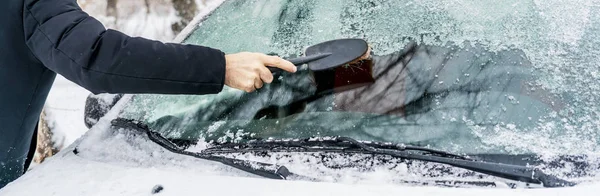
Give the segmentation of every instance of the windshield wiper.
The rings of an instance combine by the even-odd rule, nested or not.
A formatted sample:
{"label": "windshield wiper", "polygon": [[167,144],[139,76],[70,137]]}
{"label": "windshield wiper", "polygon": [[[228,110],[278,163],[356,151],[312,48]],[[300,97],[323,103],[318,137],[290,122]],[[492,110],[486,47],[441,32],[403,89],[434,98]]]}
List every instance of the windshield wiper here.
{"label": "windshield wiper", "polygon": [[[204,153],[220,154],[225,153],[262,152],[264,151],[275,152],[345,152],[363,153],[367,151],[363,147],[358,146],[351,142],[346,142],[345,139],[354,140],[350,138],[346,137],[339,137],[328,139],[323,138],[307,139],[271,140],[264,141],[264,140],[251,141],[246,143],[227,143],[223,144],[203,150]],[[443,157],[467,160],[470,158],[464,156],[451,153],[422,147],[399,144],[372,142],[368,142],[360,143],[360,144],[379,149],[406,151],[406,150],[417,151],[427,154]]]}
{"label": "windshield wiper", "polygon": [[185,155],[207,160],[218,162],[241,170],[250,173],[263,177],[273,179],[287,179],[306,180],[317,181],[317,179],[295,174],[291,172],[284,166],[280,166],[272,164],[224,157],[206,153],[198,153],[186,151],[169,140],[165,138],[158,133],[151,131],[148,126],[141,122],[127,119],[117,118],[112,121],[111,124],[120,128],[126,128],[140,131],[146,134],[150,140],[173,153]]}
{"label": "windshield wiper", "polygon": [[358,146],[367,151],[372,153],[388,155],[401,158],[438,163],[445,164],[461,168],[494,176],[517,181],[530,183],[541,184],[545,187],[556,187],[573,186],[576,184],[548,174],[546,174],[537,168],[528,167],[524,166],[495,163],[466,159],[461,159],[426,155],[413,153],[402,151],[398,151],[383,149],[379,149],[365,145],[351,138],[341,137],[337,140],[348,142]]}
{"label": "windshield wiper", "polygon": [[258,152],[339,152],[386,155],[397,158],[444,164],[510,180],[541,185],[548,188],[555,187],[575,186],[576,183],[564,180],[552,175],[547,174],[536,168],[516,165],[488,162],[471,159],[467,157],[437,150],[420,147],[394,144],[364,143],[348,137],[339,137],[331,139],[313,139],[270,141],[259,140],[240,144],[236,143],[224,144],[204,150],[198,153],[186,151],[159,134],[150,130],[147,126],[139,122],[123,119],[115,119],[112,124],[122,127],[132,128],[145,131],[151,140],[172,152],[218,162],[264,177],[274,179],[315,179],[291,173],[285,166],[277,166],[272,164],[228,158],[216,155],[231,153]]}
{"label": "windshield wiper", "polygon": [[497,163],[481,161],[450,153],[421,147],[394,144],[364,143],[348,137],[338,137],[330,140],[303,140],[271,141],[255,141],[242,144],[226,144],[207,149],[202,152],[207,153],[213,153],[217,154],[228,153],[251,152],[262,152],[266,151],[273,152],[342,152],[365,153],[384,155],[405,159],[445,164],[493,176],[516,181],[537,184],[541,184],[545,187],[557,187],[574,186],[576,184],[545,173],[537,168],[516,165]]}

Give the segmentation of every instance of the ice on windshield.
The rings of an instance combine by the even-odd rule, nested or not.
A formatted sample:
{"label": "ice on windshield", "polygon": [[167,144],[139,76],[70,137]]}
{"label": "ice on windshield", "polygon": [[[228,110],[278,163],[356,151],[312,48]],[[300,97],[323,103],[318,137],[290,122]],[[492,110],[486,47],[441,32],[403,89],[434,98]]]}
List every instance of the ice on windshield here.
{"label": "ice on windshield", "polygon": [[[286,75],[260,93],[249,94],[230,89],[218,95],[185,96],[140,95],[135,97],[125,116],[146,121],[169,137],[198,137],[211,139],[259,137],[296,137],[338,135],[350,136],[360,140],[378,140],[418,144],[456,152],[493,153],[580,154],[596,155],[599,148],[600,109],[597,103],[600,96],[600,21],[600,8],[593,6],[593,1],[540,1],[474,1],[452,0],[388,1],[383,0],[319,1],[238,0],[226,2],[206,19],[201,25],[185,42],[218,48],[228,53],[247,51],[271,53],[286,57],[302,55],[304,48],[322,41],[341,38],[363,38],[373,47],[376,69],[397,66],[398,69],[387,70],[381,80],[366,88],[325,97],[307,105],[303,112],[293,117],[254,119],[258,112],[273,104],[285,105],[314,93],[304,71],[294,75]],[[397,62],[388,61],[395,56],[408,61]],[[401,52],[414,44],[410,55]],[[392,108],[383,106],[396,107],[401,114],[390,112]],[[382,88],[380,83],[389,84],[392,88]]]}

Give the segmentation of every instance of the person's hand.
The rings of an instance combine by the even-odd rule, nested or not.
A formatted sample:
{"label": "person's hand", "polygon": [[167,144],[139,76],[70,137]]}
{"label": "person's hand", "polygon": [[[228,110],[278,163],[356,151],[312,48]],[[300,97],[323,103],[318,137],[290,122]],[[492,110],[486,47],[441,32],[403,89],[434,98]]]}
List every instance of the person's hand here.
{"label": "person's hand", "polygon": [[225,85],[248,92],[252,92],[262,87],[264,82],[271,83],[273,80],[273,76],[269,69],[266,66],[276,67],[292,73],[297,71],[296,66],[288,61],[276,56],[270,56],[260,53],[240,52],[242,53],[231,54],[225,55],[226,61]]}

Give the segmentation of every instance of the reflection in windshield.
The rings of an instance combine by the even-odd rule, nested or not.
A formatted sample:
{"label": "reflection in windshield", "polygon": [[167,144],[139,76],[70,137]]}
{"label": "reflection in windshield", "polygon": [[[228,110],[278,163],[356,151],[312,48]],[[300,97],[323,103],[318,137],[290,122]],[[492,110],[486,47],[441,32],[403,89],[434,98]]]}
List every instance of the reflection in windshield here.
{"label": "reflection in windshield", "polygon": [[312,76],[306,68],[294,74],[287,74],[255,93],[240,93],[229,96],[219,96],[193,107],[187,107],[185,112],[164,116],[151,122],[151,126],[159,130],[168,137],[192,139],[202,138],[223,142],[226,137],[239,139],[258,138],[306,138],[316,136],[349,136],[366,140],[427,145],[444,148],[459,145],[466,149],[482,146],[477,137],[470,131],[470,127],[493,127],[503,125],[524,130],[532,129],[540,118],[554,110],[559,110],[560,102],[552,94],[540,91],[533,92],[529,84],[536,76],[522,51],[508,50],[497,52],[490,52],[477,45],[454,46],[440,47],[411,43],[397,52],[382,56],[374,55],[372,59],[374,83],[327,95],[319,95]]}

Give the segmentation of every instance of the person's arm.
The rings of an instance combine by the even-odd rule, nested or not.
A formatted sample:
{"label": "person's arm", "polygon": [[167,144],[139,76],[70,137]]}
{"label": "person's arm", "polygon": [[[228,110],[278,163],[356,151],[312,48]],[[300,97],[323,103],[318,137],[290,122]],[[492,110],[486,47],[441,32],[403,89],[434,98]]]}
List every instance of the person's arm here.
{"label": "person's arm", "polygon": [[[215,49],[195,45],[169,44],[137,37],[130,37],[120,32],[113,30],[108,30],[98,21],[80,9],[76,0],[25,0],[23,10],[24,32],[27,44],[35,57],[51,70],[80,85],[95,94],[102,93],[145,93],[168,94],[202,94],[217,93],[221,91],[226,81],[226,61],[240,60],[236,58],[245,55],[235,55],[227,60],[224,53]],[[246,88],[248,82],[234,81],[241,77],[230,76],[229,83],[240,89]],[[255,63],[253,69],[262,71],[261,78],[268,79],[268,77],[263,77],[265,68],[257,68]],[[245,68],[249,66],[235,66],[227,69],[235,73],[237,67]],[[263,56],[254,53],[253,58],[268,59]],[[276,62],[281,65],[290,66],[285,63]],[[253,87],[255,83],[263,83],[251,81]]]}

